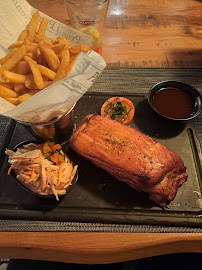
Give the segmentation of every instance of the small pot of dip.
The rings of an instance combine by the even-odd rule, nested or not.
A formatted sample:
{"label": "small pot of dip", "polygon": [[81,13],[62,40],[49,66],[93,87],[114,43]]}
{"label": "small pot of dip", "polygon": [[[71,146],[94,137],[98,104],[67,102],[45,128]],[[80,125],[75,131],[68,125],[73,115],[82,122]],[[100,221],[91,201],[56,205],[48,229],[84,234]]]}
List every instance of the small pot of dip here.
{"label": "small pot of dip", "polygon": [[202,102],[201,100],[200,93],[196,89],[189,85],[181,82],[173,81],[164,81],[155,85],[150,89],[148,97],[148,101],[152,109],[158,114],[168,119],[175,120],[182,120],[186,121],[195,118],[201,111]]}

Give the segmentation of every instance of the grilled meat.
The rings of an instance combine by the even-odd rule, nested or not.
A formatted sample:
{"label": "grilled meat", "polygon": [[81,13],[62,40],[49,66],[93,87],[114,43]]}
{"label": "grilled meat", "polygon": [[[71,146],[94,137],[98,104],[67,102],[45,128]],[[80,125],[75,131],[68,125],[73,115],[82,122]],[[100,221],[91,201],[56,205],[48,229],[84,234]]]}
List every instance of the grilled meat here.
{"label": "grilled meat", "polygon": [[166,206],[167,201],[172,201],[175,197],[179,188],[187,179],[186,169],[181,158],[175,153],[169,150],[165,147],[151,138],[128,126],[119,123],[113,120],[108,119],[99,115],[88,115],[74,132],[71,137],[69,142],[72,149],[80,155],[89,160],[97,166],[105,170],[115,178],[126,183],[138,191],[143,191],[149,193],[149,197],[150,199],[163,207]]}

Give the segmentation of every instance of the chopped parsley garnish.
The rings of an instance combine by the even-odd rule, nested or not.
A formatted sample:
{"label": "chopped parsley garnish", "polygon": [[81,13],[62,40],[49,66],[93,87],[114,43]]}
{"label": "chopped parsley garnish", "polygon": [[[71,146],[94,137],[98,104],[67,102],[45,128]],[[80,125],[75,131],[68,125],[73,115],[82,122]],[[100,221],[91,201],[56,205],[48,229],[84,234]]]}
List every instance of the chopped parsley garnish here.
{"label": "chopped parsley garnish", "polygon": [[125,112],[128,114],[128,111],[126,107],[127,106],[123,106],[122,103],[123,102],[117,101],[116,106],[112,109],[115,109],[112,111],[114,111],[111,116],[112,119],[115,119],[117,115],[122,115],[124,111]]}

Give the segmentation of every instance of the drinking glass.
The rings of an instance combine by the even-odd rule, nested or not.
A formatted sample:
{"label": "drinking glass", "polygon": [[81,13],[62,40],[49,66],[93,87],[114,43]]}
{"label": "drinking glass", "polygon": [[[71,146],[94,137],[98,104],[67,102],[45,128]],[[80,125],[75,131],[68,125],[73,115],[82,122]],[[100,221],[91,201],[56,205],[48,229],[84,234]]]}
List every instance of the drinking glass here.
{"label": "drinking glass", "polygon": [[78,30],[92,37],[93,39],[93,50],[100,54],[102,53],[102,45],[103,31],[106,17],[109,3],[109,0],[65,0],[65,3],[66,7],[69,17],[71,26],[77,30]]}

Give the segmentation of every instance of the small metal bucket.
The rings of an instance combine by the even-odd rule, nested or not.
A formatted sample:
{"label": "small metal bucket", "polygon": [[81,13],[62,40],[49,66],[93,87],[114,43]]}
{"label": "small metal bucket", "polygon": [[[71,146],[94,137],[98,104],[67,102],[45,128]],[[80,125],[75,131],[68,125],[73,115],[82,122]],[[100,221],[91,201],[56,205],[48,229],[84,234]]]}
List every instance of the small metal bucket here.
{"label": "small metal bucket", "polygon": [[56,142],[62,144],[68,141],[73,131],[74,127],[74,110],[75,104],[71,109],[66,112],[61,118],[54,119],[48,122],[38,123],[34,124],[26,122],[19,122],[29,127],[33,131],[34,135],[43,140],[48,140],[52,139]]}

